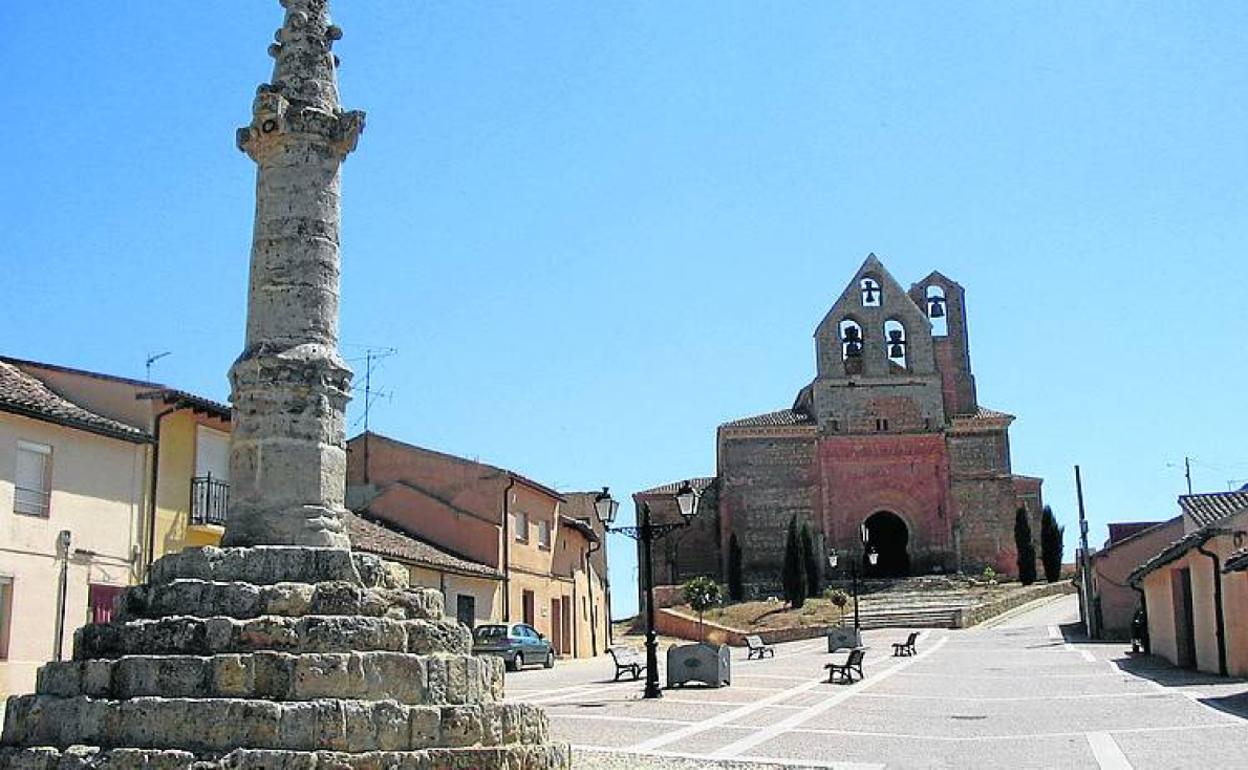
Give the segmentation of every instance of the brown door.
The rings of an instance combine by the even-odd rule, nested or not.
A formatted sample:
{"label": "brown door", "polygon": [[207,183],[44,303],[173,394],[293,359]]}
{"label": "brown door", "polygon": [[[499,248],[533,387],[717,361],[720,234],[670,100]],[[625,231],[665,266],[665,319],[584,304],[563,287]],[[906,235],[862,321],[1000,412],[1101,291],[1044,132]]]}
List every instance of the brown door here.
{"label": "brown door", "polygon": [[1196,665],[1195,638],[1193,612],[1193,604],[1190,568],[1172,570],[1172,598],[1174,609],[1176,649],[1176,666],[1193,669]]}
{"label": "brown door", "polygon": [[557,655],[562,655],[564,651],[562,631],[563,626],[562,621],[563,619],[561,606],[562,602],[556,598],[551,598],[551,626],[550,641],[554,650]]}
{"label": "brown door", "polygon": [[561,602],[562,618],[562,650],[575,655],[575,649],[572,640],[574,630],[573,617],[573,611],[574,607],[570,597],[565,596]]}
{"label": "brown door", "polygon": [[522,604],[523,622],[531,627],[535,625],[534,599],[534,595],[532,591],[525,590],[522,594]]}

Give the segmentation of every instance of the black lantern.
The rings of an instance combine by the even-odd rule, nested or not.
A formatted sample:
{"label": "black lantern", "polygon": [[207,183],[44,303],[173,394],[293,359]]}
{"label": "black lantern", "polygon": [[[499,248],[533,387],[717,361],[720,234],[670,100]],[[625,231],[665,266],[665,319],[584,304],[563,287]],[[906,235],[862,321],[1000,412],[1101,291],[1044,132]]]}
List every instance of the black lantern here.
{"label": "black lantern", "polygon": [[602,491],[595,496],[594,501],[594,505],[595,511],[601,523],[609,527],[613,523],[619,508],[619,503],[611,497],[607,487],[603,487]]}
{"label": "black lantern", "polygon": [[675,495],[681,516],[688,521],[696,514],[701,495],[701,493],[692,486],[687,479],[677,491]]}

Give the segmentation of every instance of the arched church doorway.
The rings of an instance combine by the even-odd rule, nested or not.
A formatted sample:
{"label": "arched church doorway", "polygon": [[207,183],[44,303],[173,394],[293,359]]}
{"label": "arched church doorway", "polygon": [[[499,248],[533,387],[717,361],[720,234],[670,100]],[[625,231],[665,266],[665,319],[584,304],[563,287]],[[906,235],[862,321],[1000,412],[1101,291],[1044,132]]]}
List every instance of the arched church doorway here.
{"label": "arched church doorway", "polygon": [[874,550],[879,555],[876,565],[871,565],[864,555],[864,574],[871,577],[904,577],[910,575],[910,558],[908,552],[908,527],[900,517],[890,511],[879,511],[869,516],[864,524],[866,536],[866,551]]}

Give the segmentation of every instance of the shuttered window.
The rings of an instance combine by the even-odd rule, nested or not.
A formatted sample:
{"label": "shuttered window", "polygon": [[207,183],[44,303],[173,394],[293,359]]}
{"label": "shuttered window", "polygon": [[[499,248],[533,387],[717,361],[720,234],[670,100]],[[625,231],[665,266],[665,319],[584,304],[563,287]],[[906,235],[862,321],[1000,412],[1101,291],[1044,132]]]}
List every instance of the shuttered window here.
{"label": "shuttered window", "polygon": [[52,450],[50,446],[23,441],[19,441],[17,446],[15,480],[14,511],[21,514],[40,516],[48,516],[50,509]]}

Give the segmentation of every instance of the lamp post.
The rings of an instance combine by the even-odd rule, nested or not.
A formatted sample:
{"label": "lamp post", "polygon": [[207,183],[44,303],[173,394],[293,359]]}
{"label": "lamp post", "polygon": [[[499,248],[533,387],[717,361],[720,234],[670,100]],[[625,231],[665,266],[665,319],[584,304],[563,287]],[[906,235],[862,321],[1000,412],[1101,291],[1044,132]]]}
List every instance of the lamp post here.
{"label": "lamp post", "polygon": [[638,506],[637,516],[638,526],[612,527],[620,503],[612,499],[606,486],[595,498],[595,511],[607,532],[620,533],[640,542],[643,547],[642,559],[644,566],[643,580],[646,599],[646,615],[645,619],[647,666],[644,699],[662,698],[658,677],[657,656],[657,637],[654,626],[654,585],[651,550],[653,542],[676,530],[689,526],[697,512],[701,494],[686,480],[677,491],[675,495],[682,521],[674,523],[656,524],[651,523],[649,506],[643,501]]}
{"label": "lamp post", "polygon": [[[858,580],[857,559],[850,559],[850,566],[852,585],[852,592],[854,604],[854,628],[856,632],[860,631]],[[827,559],[830,567],[834,569],[839,565],[839,555],[835,549],[830,549]],[[866,558],[870,565],[875,566],[878,562],[879,554],[873,547],[866,551]],[[863,532],[863,548],[867,547],[865,526]]]}

